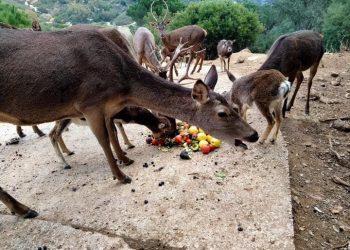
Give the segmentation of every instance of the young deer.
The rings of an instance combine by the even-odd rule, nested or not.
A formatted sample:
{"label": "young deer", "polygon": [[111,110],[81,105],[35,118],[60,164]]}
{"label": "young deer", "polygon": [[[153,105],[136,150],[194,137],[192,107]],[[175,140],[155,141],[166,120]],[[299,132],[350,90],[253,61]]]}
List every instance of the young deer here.
{"label": "young deer", "polygon": [[265,118],[267,120],[268,124],[259,142],[264,143],[275,125],[275,131],[271,140],[271,144],[276,141],[283,117],[282,112],[283,104],[291,88],[291,83],[285,79],[282,73],[276,70],[261,70],[237,79],[227,70],[227,74],[232,83],[232,87],[230,91],[226,93],[225,97],[231,105],[236,105],[241,116],[246,122],[247,120],[246,115],[247,111],[254,103]]}
{"label": "young deer", "polygon": [[[140,107],[126,107],[112,118],[113,119],[123,138],[124,143],[130,148],[134,147],[129,140],[122,125],[123,124],[134,123],[146,126],[146,127],[152,131],[154,137],[158,138],[166,136],[172,137],[175,136],[176,129],[176,125],[172,124],[173,120],[166,117],[160,116],[154,114],[148,110]],[[64,169],[69,169],[72,167],[66,162],[62,153],[66,153],[68,155],[74,154],[74,152],[70,151],[65,144],[62,137],[62,134],[67,127],[73,122],[79,125],[88,125],[85,118],[79,118],[81,119],[74,118],[76,119],[67,119],[56,122],[55,126],[49,134],[51,142],[53,146],[58,157],[64,166]]]}
{"label": "young deer", "polygon": [[[213,136],[224,139],[233,144],[236,138],[253,142],[258,140],[258,133],[238,115],[221,95],[210,90],[201,80],[197,80],[192,89],[176,85],[153,74],[142,67],[109,38],[100,32],[92,30],[82,31],[34,32],[8,29],[0,29],[0,121],[17,125],[30,125],[73,118],[85,117],[90,128],[96,137],[104,152],[112,172],[113,177],[124,183],[130,183],[131,179],[120,170],[115,160],[111,147],[115,149],[118,158],[126,164],[131,160],[125,156],[120,148],[113,120],[114,116],[126,106],[139,106],[186,121],[201,127]],[[13,213],[24,215],[29,212],[29,208],[22,210],[17,207],[13,199],[6,198],[6,194],[2,191],[0,199]]]}
{"label": "young deer", "polygon": [[[222,72],[226,71],[226,63],[225,59],[228,59],[227,68],[227,70],[229,70],[230,62],[230,58],[233,52],[233,45],[235,42],[235,40],[222,40],[218,43],[217,48],[217,52],[220,59],[221,66],[221,70]],[[224,64],[224,68],[223,66]]]}

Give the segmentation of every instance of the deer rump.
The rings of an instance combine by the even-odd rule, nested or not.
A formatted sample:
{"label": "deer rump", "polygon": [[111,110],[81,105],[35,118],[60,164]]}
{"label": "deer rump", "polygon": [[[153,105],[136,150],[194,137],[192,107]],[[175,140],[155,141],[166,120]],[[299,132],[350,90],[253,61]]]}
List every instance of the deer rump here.
{"label": "deer rump", "polygon": [[[120,57],[122,53],[111,41],[96,31],[73,32],[69,31],[61,31],[49,33],[36,33],[27,31],[5,30],[0,30],[0,120],[19,125],[29,125],[58,120],[68,117],[81,117],[80,104],[97,104],[102,100],[107,100],[113,96],[108,96],[108,92],[103,92],[103,96],[91,93],[98,93],[101,88],[105,89],[107,85],[117,89],[117,93],[124,94],[127,90],[126,86],[121,84],[124,73],[124,67],[122,58],[114,60],[109,54],[110,49],[115,51],[115,57]],[[116,72],[115,63],[119,63],[120,72],[113,74],[109,72]],[[99,79],[99,74],[107,73],[103,80]],[[116,81],[120,84],[110,84]],[[112,79],[107,78],[113,75]]]}

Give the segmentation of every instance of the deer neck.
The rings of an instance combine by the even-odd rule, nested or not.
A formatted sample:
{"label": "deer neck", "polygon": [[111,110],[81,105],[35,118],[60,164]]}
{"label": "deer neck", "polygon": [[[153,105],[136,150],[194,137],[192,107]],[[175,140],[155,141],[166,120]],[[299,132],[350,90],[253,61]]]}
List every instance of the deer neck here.
{"label": "deer neck", "polygon": [[166,115],[190,122],[194,122],[194,116],[198,108],[196,101],[193,100],[191,96],[191,89],[176,85],[153,75],[143,71],[138,74],[135,74],[131,85],[130,94],[126,104],[131,105],[135,105],[150,109]]}

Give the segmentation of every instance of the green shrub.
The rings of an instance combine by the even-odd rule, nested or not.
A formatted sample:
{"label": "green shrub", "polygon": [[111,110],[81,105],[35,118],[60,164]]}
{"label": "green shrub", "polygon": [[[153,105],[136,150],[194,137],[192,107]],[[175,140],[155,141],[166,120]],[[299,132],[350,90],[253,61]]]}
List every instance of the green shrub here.
{"label": "green shrub", "polygon": [[247,10],[242,4],[238,4],[228,0],[213,1],[205,0],[203,1],[190,4],[185,10],[175,15],[175,16],[170,25],[171,30],[177,28],[187,25],[196,24],[205,29],[208,33],[207,37],[205,40],[204,45],[207,50],[207,57],[212,59],[218,55],[216,50],[217,44],[221,39],[235,39],[236,43],[237,49],[241,49],[252,44],[255,40],[259,33],[263,32],[263,27],[258,18],[258,15]]}
{"label": "green shrub", "polygon": [[327,10],[327,14],[325,17],[323,28],[325,44],[326,50],[331,51],[339,51],[342,44],[349,47],[350,43],[350,20],[349,16],[350,10],[350,1],[346,0],[337,0],[332,3]]}
{"label": "green shrub", "polygon": [[29,17],[23,10],[19,9],[12,5],[8,4],[6,4],[0,1],[0,22],[12,25],[13,26],[20,28],[29,27],[31,27],[31,20]]}

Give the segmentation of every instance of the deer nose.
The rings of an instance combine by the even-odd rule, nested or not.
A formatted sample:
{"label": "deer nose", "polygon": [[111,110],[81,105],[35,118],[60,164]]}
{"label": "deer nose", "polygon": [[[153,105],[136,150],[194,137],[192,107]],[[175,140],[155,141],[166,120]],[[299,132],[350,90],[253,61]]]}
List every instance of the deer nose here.
{"label": "deer nose", "polygon": [[256,142],[259,138],[259,136],[257,132],[255,131],[252,135],[246,138],[247,141],[250,142]]}

